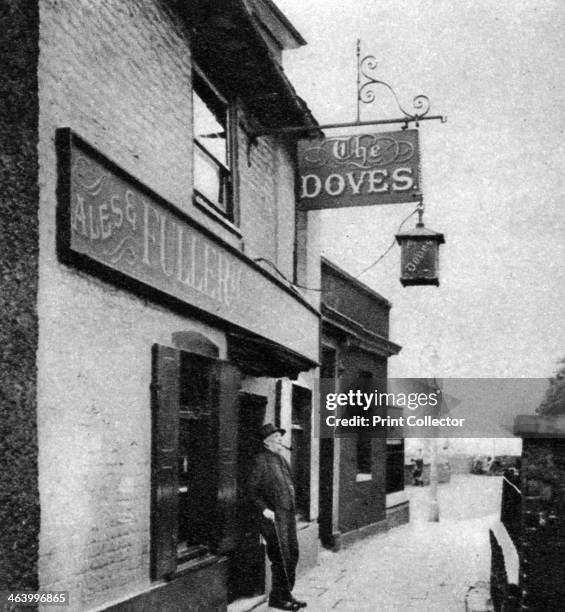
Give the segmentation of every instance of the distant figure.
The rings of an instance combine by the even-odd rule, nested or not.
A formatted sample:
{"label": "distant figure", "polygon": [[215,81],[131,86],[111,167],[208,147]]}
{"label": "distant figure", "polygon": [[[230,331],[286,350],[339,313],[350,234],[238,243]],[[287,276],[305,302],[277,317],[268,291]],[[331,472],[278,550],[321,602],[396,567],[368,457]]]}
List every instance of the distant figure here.
{"label": "distant figure", "polygon": [[485,473],[489,474],[493,465],[494,461],[494,457],[489,456],[487,456],[487,457],[485,469]]}
{"label": "distant figure", "polygon": [[414,486],[424,486],[423,477],[423,471],[424,465],[422,449],[420,448],[418,451],[416,458],[412,458],[411,460],[414,464],[413,472],[412,473]]}

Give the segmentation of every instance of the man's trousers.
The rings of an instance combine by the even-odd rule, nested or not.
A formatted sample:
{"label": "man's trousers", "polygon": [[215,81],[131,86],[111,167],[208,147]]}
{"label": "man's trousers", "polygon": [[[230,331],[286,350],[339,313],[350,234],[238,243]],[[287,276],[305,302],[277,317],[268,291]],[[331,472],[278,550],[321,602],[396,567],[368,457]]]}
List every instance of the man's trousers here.
{"label": "man's trousers", "polygon": [[272,579],[272,587],[269,602],[291,601],[292,597],[291,592],[294,587],[296,566],[299,556],[295,515],[294,510],[288,510],[276,509],[275,514],[276,530],[273,522],[261,517],[261,532],[266,542],[267,553],[271,563]]}

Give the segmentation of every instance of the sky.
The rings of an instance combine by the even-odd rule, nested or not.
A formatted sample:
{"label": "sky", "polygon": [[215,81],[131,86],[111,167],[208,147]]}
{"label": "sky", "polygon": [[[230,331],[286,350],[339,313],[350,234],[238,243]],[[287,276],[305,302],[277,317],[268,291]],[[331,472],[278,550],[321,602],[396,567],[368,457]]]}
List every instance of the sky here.
{"label": "sky", "polygon": [[[276,0],[277,4],[309,43],[303,48],[285,52],[284,65],[289,78],[321,124],[356,120],[356,40],[361,39],[362,55],[374,55],[378,62],[377,77],[393,86],[403,107],[410,111],[413,97],[424,93],[431,101],[430,115],[447,115],[447,122],[427,121],[419,125],[426,227],[444,233],[447,243],[440,248],[440,287],[402,287],[399,281],[400,251],[396,245],[384,259],[359,278],[392,302],[391,339],[404,347],[399,355],[389,361],[389,376],[546,378],[554,374],[559,359],[565,355],[565,232],[564,209],[565,185],[565,84],[565,14],[561,0],[309,0]],[[356,277],[389,247],[401,221],[414,209],[410,203],[309,212],[322,219],[323,254]],[[362,121],[401,116],[391,95],[382,87],[375,104],[363,106]],[[414,216],[402,229],[414,227]],[[347,133],[327,130],[327,136]]]}

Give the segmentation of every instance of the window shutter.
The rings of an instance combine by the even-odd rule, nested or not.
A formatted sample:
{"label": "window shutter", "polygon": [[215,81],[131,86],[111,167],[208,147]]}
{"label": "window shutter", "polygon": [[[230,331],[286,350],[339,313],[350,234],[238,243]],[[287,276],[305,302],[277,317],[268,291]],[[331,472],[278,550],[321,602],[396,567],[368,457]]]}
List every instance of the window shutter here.
{"label": "window shutter", "polygon": [[153,370],[151,390],[152,418],[152,485],[151,514],[151,566],[153,579],[167,578],[176,571],[178,515],[178,490],[177,464],[179,407],[179,351],[166,346],[153,345]]}
{"label": "window shutter", "polygon": [[213,366],[215,382],[212,386],[213,402],[218,408],[218,486],[215,543],[215,553],[225,553],[235,549],[237,545],[238,534],[237,517],[237,443],[238,421],[238,395],[240,387],[241,376],[238,368],[228,362],[218,361]]}

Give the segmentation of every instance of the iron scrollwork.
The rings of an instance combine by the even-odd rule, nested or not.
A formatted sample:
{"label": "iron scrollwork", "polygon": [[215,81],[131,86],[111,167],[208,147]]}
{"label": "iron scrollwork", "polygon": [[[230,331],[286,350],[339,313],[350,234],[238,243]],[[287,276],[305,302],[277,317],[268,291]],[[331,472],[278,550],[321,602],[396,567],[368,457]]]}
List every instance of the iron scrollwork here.
{"label": "iron scrollwork", "polygon": [[398,108],[401,112],[406,120],[417,122],[428,114],[430,110],[430,102],[427,96],[420,94],[414,97],[413,102],[414,112],[409,112],[403,108],[397,95],[393,88],[387,83],[381,79],[377,79],[374,74],[378,67],[378,63],[375,57],[371,55],[367,55],[358,62],[358,98],[357,102],[358,106],[357,120],[360,121],[360,105],[374,103],[376,96],[376,89],[381,86],[388,90],[393,96]]}

